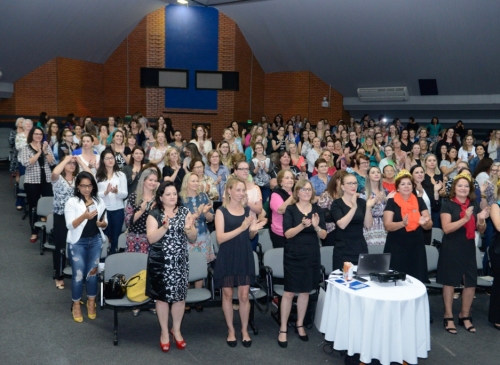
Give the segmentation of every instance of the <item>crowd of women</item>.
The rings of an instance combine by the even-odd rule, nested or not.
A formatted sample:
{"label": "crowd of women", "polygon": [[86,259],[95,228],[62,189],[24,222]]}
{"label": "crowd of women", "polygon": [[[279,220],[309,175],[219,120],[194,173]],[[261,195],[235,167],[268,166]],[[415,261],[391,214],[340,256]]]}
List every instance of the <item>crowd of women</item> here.
{"label": "crowd of women", "polygon": [[[237,337],[233,322],[233,289],[237,286],[242,346],[249,347],[252,343],[247,330],[249,315],[249,289],[255,281],[253,252],[258,244],[258,231],[269,223],[273,248],[284,248],[285,293],[281,302],[281,324],[278,340],[280,347],[287,347],[287,325],[294,295],[298,293],[295,330],[301,340],[308,341],[303,324],[310,291],[318,286],[320,261],[318,239],[326,246],[334,246],[333,268],[341,268],[345,260],[356,264],[360,253],[368,253],[368,245],[385,245],[384,251],[391,253],[391,267],[409,274],[424,282],[428,281],[425,246],[431,244],[432,227],[441,227],[444,233],[436,281],[442,284],[445,307],[444,326],[448,332],[457,334],[451,311],[454,287],[464,285],[459,323],[474,333],[470,311],[476,283],[475,232],[484,233],[484,243],[490,250],[493,274],[497,279],[491,296],[490,321],[500,330],[500,224],[498,171],[499,167],[500,131],[492,131],[487,141],[477,144],[471,130],[465,131],[462,121],[452,128],[443,128],[435,117],[427,127],[421,127],[411,117],[405,129],[398,118],[388,125],[381,117],[377,123],[366,114],[360,121],[339,122],[331,128],[327,120],[319,120],[315,128],[298,114],[285,122],[280,114],[271,121],[265,119],[247,129],[234,122],[224,130],[218,144],[203,125],[196,126],[193,140],[187,142],[169,119],[161,117],[153,122],[136,113],[128,123],[112,116],[103,124],[86,117],[81,123],[59,123],[43,114],[36,125],[29,119],[18,119],[10,138],[14,154],[10,171],[24,177],[24,186],[30,211],[31,241],[36,241],[37,201],[42,196],[54,196],[54,278],[57,289],[64,289],[65,248],[68,243],[72,272],[72,311],[75,322],[83,322],[81,303],[84,281],[86,285],[88,319],[96,319],[97,270],[103,240],[110,240],[110,254],[117,252],[122,226],[126,226],[127,251],[148,254],[148,295],[156,301],[156,311],[161,327],[160,348],[169,351],[171,333],[179,349],[186,346],[180,328],[183,314],[191,309],[184,304],[188,286],[188,251],[198,251],[204,253],[209,266],[216,260],[214,277],[217,288],[221,288],[227,329],[227,345],[236,347]],[[220,248],[216,259],[210,233],[214,229]],[[168,325],[169,311],[173,320],[171,332]],[[15,204],[22,209],[22,201]]]}

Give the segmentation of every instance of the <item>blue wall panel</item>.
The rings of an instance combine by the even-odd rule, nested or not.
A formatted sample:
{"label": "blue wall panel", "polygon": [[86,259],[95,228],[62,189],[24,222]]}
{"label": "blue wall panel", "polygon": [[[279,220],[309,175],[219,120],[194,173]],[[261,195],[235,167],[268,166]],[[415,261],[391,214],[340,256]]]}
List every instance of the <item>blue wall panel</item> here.
{"label": "blue wall panel", "polygon": [[165,89],[165,107],[170,108],[194,109],[217,110],[217,91],[209,90],[195,90],[195,70],[203,70],[218,71],[218,9],[203,7],[192,7],[173,5],[167,5],[166,10],[166,19],[165,24],[166,38],[165,57],[166,61],[165,68],[189,69],[189,89]]}

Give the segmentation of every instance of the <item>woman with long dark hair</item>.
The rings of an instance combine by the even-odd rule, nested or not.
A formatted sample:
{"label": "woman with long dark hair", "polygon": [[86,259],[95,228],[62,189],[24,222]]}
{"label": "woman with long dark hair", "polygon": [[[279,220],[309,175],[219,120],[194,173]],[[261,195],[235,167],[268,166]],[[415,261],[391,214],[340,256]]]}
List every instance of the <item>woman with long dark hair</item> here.
{"label": "woman with long dark hair", "polygon": [[105,203],[98,196],[98,190],[96,181],[91,173],[84,171],[77,175],[75,183],[74,196],[68,199],[64,208],[64,214],[68,233],[67,237],[72,269],[72,296],[73,304],[71,309],[73,318],[76,322],[82,322],[83,318],[80,305],[84,280],[86,285],[88,319],[96,319],[96,305],[98,265],[101,253],[102,242],[105,238],[103,230],[108,226]]}
{"label": "woman with long dark hair", "polygon": [[159,323],[161,328],[160,347],[163,352],[168,352],[170,348],[170,340],[168,324],[169,318],[169,312],[171,312],[173,325],[170,331],[178,349],[183,349],[187,346],[180,332],[188,286],[189,262],[187,243],[196,241],[197,232],[193,224],[193,219],[188,209],[182,205],[174,183],[170,181],[163,181],[157,189],[155,198],[156,206],[147,217],[146,226],[147,236],[150,246],[147,269],[147,283],[146,294],[156,301],[156,307]]}
{"label": "woman with long dark hair", "polygon": [[129,194],[135,191],[137,187],[145,161],[145,156],[144,149],[139,146],[135,146],[132,150],[129,163],[125,166],[122,170],[126,177],[127,181],[127,190]]}
{"label": "woman with long dark hair", "polygon": [[35,243],[37,238],[37,232],[34,225],[37,217],[36,212],[37,204],[40,197],[53,196],[51,181],[51,166],[55,164],[55,159],[51,149],[47,142],[43,142],[44,135],[43,130],[39,127],[35,127],[30,130],[27,139],[27,143],[22,149],[20,153],[19,160],[25,168],[25,189],[30,212],[31,237],[30,242]]}
{"label": "woman with long dark hair", "polygon": [[101,154],[101,163],[97,171],[96,176],[98,187],[98,194],[106,206],[108,219],[110,223],[105,232],[109,239],[111,246],[110,253],[114,254],[117,248],[118,240],[124,221],[124,199],[128,196],[127,181],[125,174],[119,170],[113,151],[110,149],[106,149]]}

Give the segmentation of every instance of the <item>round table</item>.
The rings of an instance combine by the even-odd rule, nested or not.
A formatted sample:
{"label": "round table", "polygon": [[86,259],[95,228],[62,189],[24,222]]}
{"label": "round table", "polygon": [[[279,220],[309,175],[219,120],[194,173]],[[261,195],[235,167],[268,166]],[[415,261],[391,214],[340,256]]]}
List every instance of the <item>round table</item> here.
{"label": "round table", "polygon": [[372,359],[377,359],[384,365],[392,362],[418,364],[417,358],[427,358],[427,354],[430,349],[430,328],[429,305],[426,287],[418,280],[408,275],[406,280],[395,283],[380,283],[367,280],[369,287],[358,290],[354,290],[328,279],[320,323],[319,331],[325,334],[325,340],[334,342],[333,347],[337,350],[347,350],[349,355],[360,354],[360,360],[365,363],[370,363]]}

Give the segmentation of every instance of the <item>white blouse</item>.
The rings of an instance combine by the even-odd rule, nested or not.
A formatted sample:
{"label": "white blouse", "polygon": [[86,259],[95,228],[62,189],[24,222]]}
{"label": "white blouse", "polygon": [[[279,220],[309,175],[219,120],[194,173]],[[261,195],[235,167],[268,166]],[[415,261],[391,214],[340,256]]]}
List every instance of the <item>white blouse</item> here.
{"label": "white blouse", "polygon": [[[111,179],[100,182],[97,183],[98,187],[98,197],[102,199],[108,211],[115,211],[120,209],[124,209],[124,199],[126,199],[128,195],[128,188],[126,176],[123,172],[119,171],[119,172],[114,173]],[[111,192],[106,195],[104,193],[108,186],[109,183],[113,186],[117,186],[118,192],[116,193]]]}

